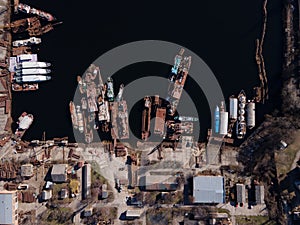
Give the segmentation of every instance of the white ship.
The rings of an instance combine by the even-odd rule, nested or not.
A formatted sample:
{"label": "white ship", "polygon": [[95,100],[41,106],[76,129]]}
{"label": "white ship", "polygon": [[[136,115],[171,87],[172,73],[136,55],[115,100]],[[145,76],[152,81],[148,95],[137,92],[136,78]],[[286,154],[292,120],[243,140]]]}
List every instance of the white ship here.
{"label": "white ship", "polygon": [[31,37],[32,38],[21,40],[12,41],[14,42],[12,43],[14,47],[27,46],[33,45],[36,44],[40,44],[41,42],[41,38]]}
{"label": "white ship", "polygon": [[19,75],[34,75],[34,74],[38,75],[47,74],[51,73],[51,70],[50,69],[36,68],[28,68],[24,69],[20,69],[16,71],[16,72],[17,77]]}
{"label": "white ship", "polygon": [[51,66],[51,63],[43,62],[33,62],[27,61],[29,62],[22,62],[17,64],[16,67],[17,70],[28,68],[45,68]]}
{"label": "white ship", "polygon": [[27,75],[29,76],[24,76],[14,77],[14,81],[17,83],[29,83],[34,82],[32,83],[40,82],[44,81],[51,80],[51,76],[35,75]]}

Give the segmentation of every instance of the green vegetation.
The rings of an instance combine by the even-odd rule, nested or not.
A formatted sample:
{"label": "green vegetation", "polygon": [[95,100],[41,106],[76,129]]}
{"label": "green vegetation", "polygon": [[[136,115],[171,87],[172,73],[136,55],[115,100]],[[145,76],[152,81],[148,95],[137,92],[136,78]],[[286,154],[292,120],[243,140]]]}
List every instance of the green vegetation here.
{"label": "green vegetation", "polygon": [[69,184],[67,183],[62,183],[60,184],[55,184],[53,185],[52,196],[51,202],[54,204],[67,204],[71,202],[73,200],[69,198],[68,197],[64,199],[60,199],[60,193],[61,189],[67,189],[65,190],[69,191]]}
{"label": "green vegetation", "polygon": [[220,213],[226,213],[230,216],[228,217],[232,216],[230,215],[230,211],[226,209],[222,208],[217,208],[217,212]]}
{"label": "green vegetation", "polygon": [[107,202],[111,202],[114,200],[114,196],[112,190],[112,188],[104,177],[100,174],[100,170],[99,166],[96,162],[92,161],[91,163],[90,161],[91,167],[91,183],[92,181],[91,189],[92,201],[98,201],[99,199],[101,186],[104,184],[107,184],[108,196],[108,198],[103,201]]}
{"label": "green vegetation", "polygon": [[39,218],[40,220],[40,224],[49,225],[55,225],[60,224],[69,225],[73,224],[72,221],[72,210],[69,208],[57,207],[59,208],[52,209],[48,209],[41,214]]}
{"label": "green vegetation", "polygon": [[172,223],[172,209],[165,208],[155,209],[150,208],[150,209],[147,210],[146,215],[146,224],[149,225],[154,225],[152,224],[161,225],[165,225],[170,223],[171,221]]}
{"label": "green vegetation", "polygon": [[236,216],[236,223],[246,225],[263,225],[261,224],[268,225],[274,225],[277,223],[273,221],[269,221],[269,218],[265,216]]}
{"label": "green vegetation", "polygon": [[94,208],[93,211],[93,215],[89,217],[84,218],[83,221],[84,224],[97,224],[97,222],[111,222],[117,218],[117,208],[115,207],[100,207],[98,208]]}
{"label": "green vegetation", "polygon": [[276,161],[277,173],[280,179],[283,179],[288,172],[289,172],[294,161],[297,153],[300,149],[300,130],[298,130],[295,134],[293,143],[289,145],[286,149],[282,150],[279,151],[281,152],[278,152],[275,159]]}

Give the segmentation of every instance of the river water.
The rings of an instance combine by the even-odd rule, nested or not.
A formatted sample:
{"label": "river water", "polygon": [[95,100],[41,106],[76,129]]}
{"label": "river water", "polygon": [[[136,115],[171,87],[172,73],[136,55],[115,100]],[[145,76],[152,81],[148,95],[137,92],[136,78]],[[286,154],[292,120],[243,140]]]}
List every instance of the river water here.
{"label": "river water", "polygon": [[[226,98],[233,94],[237,95],[242,88],[251,97],[252,87],[260,85],[255,60],[255,39],[260,37],[262,28],[262,1],[211,1],[207,0],[199,2],[173,1],[168,4],[154,1],[98,1],[78,4],[65,1],[51,0],[38,1],[34,0],[21,1],[49,12],[56,16],[63,24],[58,26],[52,31],[42,36],[42,41],[38,55],[40,61],[52,62],[52,81],[41,84],[39,91],[24,93],[13,93],[13,115],[14,121],[24,111],[32,113],[36,119],[25,135],[25,139],[30,140],[42,137],[42,132],[46,131],[46,138],[68,136],[70,141],[74,141],[68,105],[73,98],[77,85],[76,76],[81,75],[92,62],[103,53],[117,46],[133,41],[151,39],[169,41],[184,46],[199,55],[208,65],[214,73],[218,80]],[[268,16],[267,31],[263,50],[269,84],[270,98],[266,105],[257,105],[257,120],[262,121],[264,114],[270,112],[278,105],[280,85],[280,78],[282,62],[282,4],[280,0],[274,0],[268,2]],[[138,77],[151,74],[167,76],[170,69],[169,65],[154,63],[145,63],[126,67],[114,75],[117,86],[122,82],[126,85]],[[187,92],[195,102],[200,116],[202,138],[204,138],[206,131],[210,126],[210,114],[205,97],[192,79],[188,79],[185,88]],[[130,114],[132,130],[138,129],[140,125],[135,120],[139,115]],[[188,109],[184,113],[188,116]]]}

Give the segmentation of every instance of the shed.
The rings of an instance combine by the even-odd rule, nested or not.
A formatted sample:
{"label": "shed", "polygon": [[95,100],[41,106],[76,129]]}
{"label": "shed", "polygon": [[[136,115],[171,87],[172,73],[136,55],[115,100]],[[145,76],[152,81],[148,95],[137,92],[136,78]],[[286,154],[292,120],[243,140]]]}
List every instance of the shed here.
{"label": "shed", "polygon": [[67,180],[67,164],[56,164],[54,165],[53,165],[51,173],[51,177],[53,182],[58,182],[58,183],[62,182],[66,182]]}

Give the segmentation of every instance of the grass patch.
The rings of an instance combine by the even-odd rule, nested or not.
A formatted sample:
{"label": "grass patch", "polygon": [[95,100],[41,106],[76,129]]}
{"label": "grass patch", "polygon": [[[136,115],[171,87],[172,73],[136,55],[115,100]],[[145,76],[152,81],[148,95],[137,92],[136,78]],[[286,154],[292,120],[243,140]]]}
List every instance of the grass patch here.
{"label": "grass patch", "polygon": [[261,224],[268,225],[276,225],[276,222],[272,221],[269,221],[269,217],[263,216],[236,216],[236,223],[246,225],[263,225]]}
{"label": "grass patch", "polygon": [[151,209],[153,208],[149,209],[148,209],[146,213],[146,224],[149,225],[157,224],[158,225],[165,225],[170,223],[168,222],[172,222],[172,209],[165,208],[155,209]]}
{"label": "grass patch", "polygon": [[287,173],[289,172],[294,161],[297,153],[300,149],[300,130],[298,130],[294,135],[294,139],[293,143],[289,145],[286,149],[282,150],[279,150],[275,156],[276,165],[277,169],[277,173],[280,179],[280,180],[284,178]]}
{"label": "grass patch", "polygon": [[226,209],[222,208],[217,208],[217,212],[220,213],[225,213],[229,215],[229,218],[231,216],[230,213],[230,211]]}

